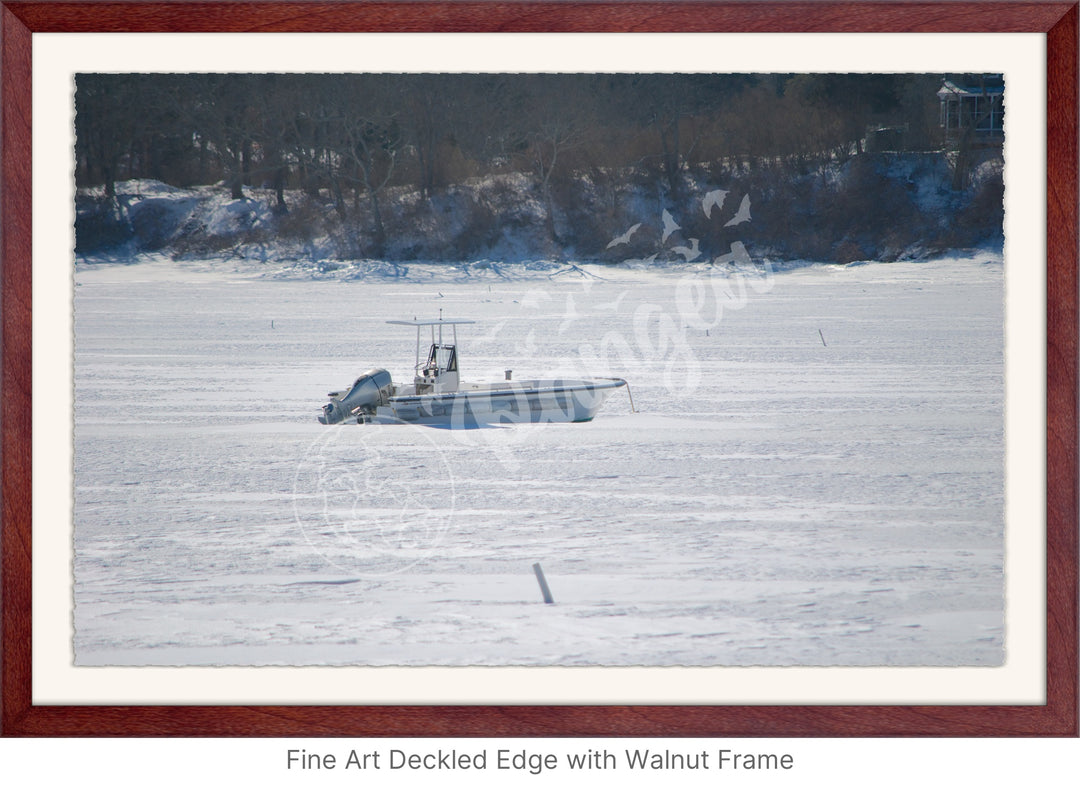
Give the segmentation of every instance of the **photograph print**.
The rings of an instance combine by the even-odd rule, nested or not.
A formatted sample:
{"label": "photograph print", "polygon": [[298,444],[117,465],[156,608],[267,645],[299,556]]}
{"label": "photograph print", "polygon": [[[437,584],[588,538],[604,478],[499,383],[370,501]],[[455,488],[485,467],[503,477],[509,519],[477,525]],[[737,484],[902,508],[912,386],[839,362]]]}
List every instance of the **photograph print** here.
{"label": "photograph print", "polygon": [[1002,74],[80,74],[74,84],[74,330],[74,659],[77,666],[402,666],[991,667],[1005,663],[1004,80]]}

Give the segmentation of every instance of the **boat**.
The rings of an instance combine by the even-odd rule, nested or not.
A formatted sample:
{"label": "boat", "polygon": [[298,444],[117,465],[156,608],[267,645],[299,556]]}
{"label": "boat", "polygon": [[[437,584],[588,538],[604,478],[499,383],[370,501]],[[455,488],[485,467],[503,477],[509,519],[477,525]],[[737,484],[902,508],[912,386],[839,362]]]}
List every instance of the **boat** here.
{"label": "boat", "polygon": [[[395,384],[390,373],[384,368],[372,368],[359,375],[350,388],[328,393],[330,400],[317,420],[326,425],[350,423],[401,423],[439,425],[454,428],[474,428],[481,425],[515,423],[590,422],[614,388],[628,387],[624,379],[614,377],[581,379],[568,378],[512,380],[512,370],[506,370],[504,381],[481,383],[461,382],[456,327],[476,323],[466,319],[443,319],[432,320],[389,320],[388,324],[416,327],[416,361],[412,383]],[[426,327],[431,338],[425,343],[422,334]]]}

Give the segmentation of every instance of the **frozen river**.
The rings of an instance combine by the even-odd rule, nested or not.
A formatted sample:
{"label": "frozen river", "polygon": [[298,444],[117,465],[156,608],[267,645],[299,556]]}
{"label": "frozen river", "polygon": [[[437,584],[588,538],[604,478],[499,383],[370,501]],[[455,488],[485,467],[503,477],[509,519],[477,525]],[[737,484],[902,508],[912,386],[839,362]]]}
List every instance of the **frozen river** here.
{"label": "frozen river", "polygon": [[[1003,268],[997,256],[931,262],[806,268],[768,275],[703,270],[471,268],[375,268],[363,279],[341,271],[317,278],[164,261],[80,269],[76,276],[75,661],[82,665],[999,665],[1003,660]],[[624,377],[632,389],[615,391],[592,423],[451,430],[408,426],[322,426],[316,420],[327,395],[374,365],[411,377],[415,336],[385,320],[437,317],[440,312],[478,322],[461,330],[460,361],[464,380],[590,375]],[[556,603],[543,605],[532,564],[541,563]]]}

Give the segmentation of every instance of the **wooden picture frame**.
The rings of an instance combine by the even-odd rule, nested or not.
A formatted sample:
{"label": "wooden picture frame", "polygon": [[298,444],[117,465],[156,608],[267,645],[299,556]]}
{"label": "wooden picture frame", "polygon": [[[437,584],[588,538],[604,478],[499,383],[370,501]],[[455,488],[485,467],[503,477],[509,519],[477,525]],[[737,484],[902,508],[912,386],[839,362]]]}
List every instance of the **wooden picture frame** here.
{"label": "wooden picture frame", "polygon": [[[0,232],[2,319],[2,541],[0,734],[14,736],[414,736],[437,737],[494,736],[739,736],[1077,736],[1077,67],[1078,3],[922,2],[669,3],[488,2],[348,3],[320,2],[10,2],[2,1],[2,226]],[[1043,705],[951,706],[488,706],[40,706],[33,703],[31,681],[31,291],[31,46],[34,32],[405,32],[1024,32],[1045,34],[1047,59],[1047,262],[1046,701]]]}

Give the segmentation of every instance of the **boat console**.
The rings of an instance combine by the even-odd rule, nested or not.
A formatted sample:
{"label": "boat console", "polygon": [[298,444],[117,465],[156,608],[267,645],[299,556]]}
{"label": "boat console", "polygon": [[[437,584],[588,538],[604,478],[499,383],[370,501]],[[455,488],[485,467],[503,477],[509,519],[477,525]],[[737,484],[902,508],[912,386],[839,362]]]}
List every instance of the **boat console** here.
{"label": "boat console", "polygon": [[456,350],[456,346],[452,344],[432,343],[427,360],[418,371],[414,380],[416,394],[453,392],[459,390],[459,379]]}

